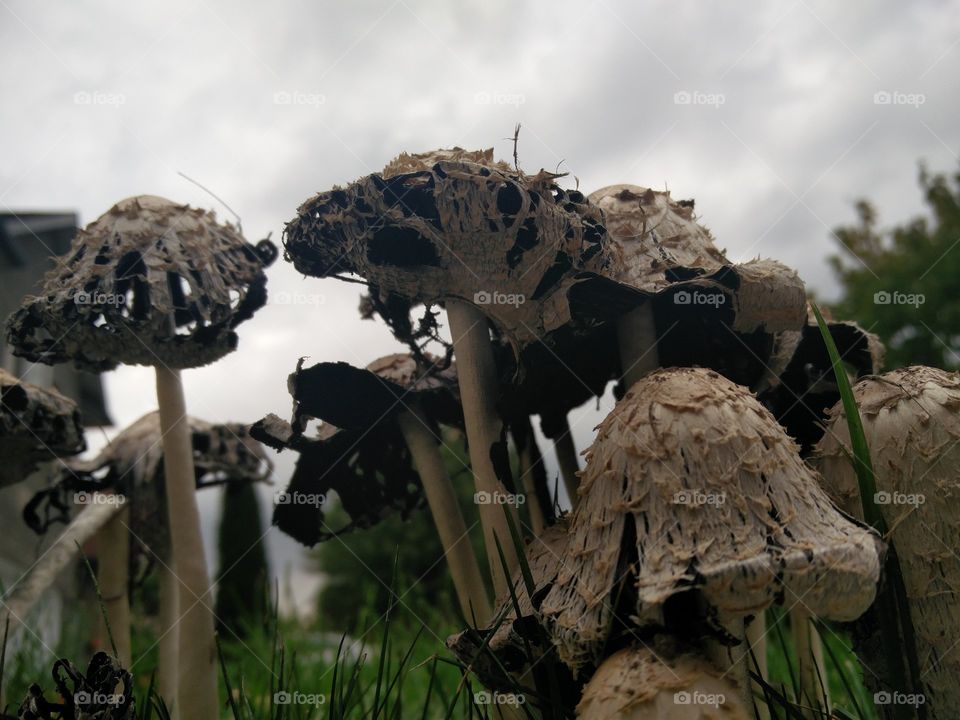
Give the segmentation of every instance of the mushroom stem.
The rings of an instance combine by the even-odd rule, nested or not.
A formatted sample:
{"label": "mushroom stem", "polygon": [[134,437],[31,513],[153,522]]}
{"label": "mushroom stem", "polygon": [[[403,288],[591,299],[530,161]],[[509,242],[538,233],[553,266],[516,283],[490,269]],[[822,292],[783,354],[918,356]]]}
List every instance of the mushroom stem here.
{"label": "mushroom stem", "polygon": [[630,311],[618,319],[617,330],[624,388],[625,391],[638,380],[659,367],[658,354],[656,348],[657,334],[651,301],[648,301],[642,305]]}
{"label": "mushroom stem", "polygon": [[706,654],[715,665],[724,672],[724,676],[733,680],[739,688],[741,701],[748,708],[754,707],[754,701],[752,689],[752,681],[749,673],[750,665],[749,649],[744,623],[740,618],[726,625],[726,630],[736,638],[740,640],[740,644],[732,646],[724,645],[713,639],[705,640],[704,647]]}
{"label": "mushroom stem", "polygon": [[159,570],[159,613],[158,620],[160,637],[158,643],[158,690],[170,714],[171,720],[177,720],[179,716],[179,705],[177,701],[178,660],[179,646],[179,626],[177,621],[179,606],[179,586],[173,558],[169,556]]}
{"label": "mushroom stem", "polygon": [[442,543],[462,612],[468,622],[482,622],[488,620],[492,614],[492,610],[470,539],[454,490],[453,485],[444,465],[437,440],[431,432],[418,403],[408,404],[408,411],[399,414],[397,421],[409,449],[415,466],[420,477],[432,516]]}
{"label": "mushroom stem", "polygon": [[[753,669],[755,660],[758,673],[766,682],[768,676],[766,612],[760,611],[750,622],[745,624],[745,637],[748,647],[746,658],[748,665],[748,671]],[[770,716],[769,708],[763,701],[756,704],[758,720],[768,720]]]}
{"label": "mushroom stem", "polygon": [[805,708],[804,715],[810,718],[817,718],[822,716],[821,708],[829,714],[829,694],[825,692],[826,675],[822,647],[819,636],[813,624],[813,617],[807,609],[799,603],[790,610],[791,631],[797,656],[799,698],[798,702]]}
{"label": "mushroom stem", "polygon": [[[123,668],[130,668],[132,661],[131,653],[130,616],[128,585],[130,539],[128,528],[129,508],[122,506],[121,510],[106,523],[97,534],[97,553],[98,561],[97,580],[104,607],[104,616],[101,620],[101,633],[102,647],[112,652],[115,646],[117,659]],[[110,641],[112,636],[113,646]]]}
{"label": "mushroom stem", "polygon": [[219,708],[215,660],[216,656],[213,615],[209,605],[210,582],[205,560],[196,495],[193,452],[180,373],[159,364],[156,369],[158,405],[164,454],[164,473],[172,553],[179,582],[179,669],[177,698],[183,720],[207,720],[218,716]]}
{"label": "mushroom stem", "polygon": [[[493,458],[499,444],[504,442],[504,428],[495,406],[497,394],[497,377],[487,318],[470,303],[455,299],[447,299],[446,308],[457,362],[458,380],[463,408],[472,470],[477,491],[493,501],[479,503],[479,510],[495,593],[498,598],[507,594],[509,576],[518,565],[518,557],[503,508],[496,500],[507,497],[508,491],[498,477]],[[498,540],[506,559],[506,571],[501,563],[497,547]]]}
{"label": "mushroom stem", "polygon": [[531,434],[523,447],[518,449],[518,457],[521,480],[526,496],[532,500],[527,505],[532,531],[538,537],[546,527],[544,509],[542,508],[534,474],[534,467],[537,461],[533,447],[535,440]]}
{"label": "mushroom stem", "polygon": [[562,425],[561,430],[554,440],[554,446],[560,471],[572,508],[576,507],[578,499],[579,478],[578,473],[580,469],[575,446],[567,418],[563,416],[561,420]]}
{"label": "mushroom stem", "polygon": [[12,631],[16,629],[16,623],[23,623],[27,614],[38,600],[51,585],[78,551],[78,547],[93,537],[100,528],[119,512],[121,505],[110,503],[93,503],[83,509],[25,576],[20,579],[4,596],[0,602],[2,609],[0,613],[0,627],[5,627],[9,619]]}

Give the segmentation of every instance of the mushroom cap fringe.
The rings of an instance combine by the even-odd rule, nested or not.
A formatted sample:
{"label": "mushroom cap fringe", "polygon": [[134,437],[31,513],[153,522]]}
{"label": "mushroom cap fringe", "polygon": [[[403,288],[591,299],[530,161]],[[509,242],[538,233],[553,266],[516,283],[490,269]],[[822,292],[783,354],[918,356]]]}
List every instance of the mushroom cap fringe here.
{"label": "mushroom cap fringe", "polygon": [[561,659],[574,670],[598,660],[616,619],[641,629],[666,628],[668,632],[689,632],[691,607],[722,630],[730,621],[759,613],[774,602],[790,606],[799,601],[816,616],[842,621],[857,618],[873,601],[881,567],[882,544],[873,532],[845,518],[832,504],[817,482],[817,476],[801,461],[795,444],[745,387],[738,386],[714,372],[696,367],[659,370],[638,381],[602,423],[581,475],[580,500],[573,517],[561,568],[540,609]]}
{"label": "mushroom cap fringe", "polygon": [[8,339],[18,356],[49,364],[72,361],[77,367],[98,372],[112,369],[119,364],[162,365],[172,368],[189,368],[211,363],[235,349],[238,341],[234,328],[266,303],[264,268],[277,252],[268,240],[253,247],[233,225],[218,223],[213,212],[178,204],[160,197],[145,195],[124,199],[78,233],[67,256],[45,276],[40,296],[28,297],[8,321]]}
{"label": "mushroom cap fringe", "polygon": [[4,458],[0,466],[0,487],[23,481],[43,462],[80,453],[86,448],[82,423],[76,404],[52,388],[44,388],[22,381],[0,368],[0,457]]}
{"label": "mushroom cap fringe", "polygon": [[[878,495],[876,500],[897,551],[909,604],[930,717],[955,717],[960,699],[956,677],[960,674],[960,655],[955,644],[960,631],[956,600],[960,587],[960,518],[957,513],[960,486],[960,374],[923,366],[912,366],[862,380],[853,387],[871,457]],[[856,517],[863,517],[857,479],[848,455],[851,446],[845,413],[840,402],[830,410],[830,425],[815,452],[815,463],[822,474],[826,490],[842,509]],[[873,633],[886,632],[883,627],[875,627]]]}
{"label": "mushroom cap fringe", "polygon": [[662,641],[655,649],[640,647],[622,649],[605,659],[584,687],[582,698],[576,709],[577,720],[747,720],[753,717],[753,712],[744,707],[737,684],[705,659],[695,655],[678,652]]}

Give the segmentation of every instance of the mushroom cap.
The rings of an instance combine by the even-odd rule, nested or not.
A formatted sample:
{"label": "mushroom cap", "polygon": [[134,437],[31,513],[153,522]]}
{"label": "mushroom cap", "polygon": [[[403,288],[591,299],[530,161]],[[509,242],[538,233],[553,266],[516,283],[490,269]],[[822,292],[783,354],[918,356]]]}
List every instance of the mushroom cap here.
{"label": "mushroom cap", "polygon": [[584,687],[582,698],[576,709],[576,717],[580,720],[750,720],[754,714],[743,706],[740,690],[735,682],[706,660],[696,655],[657,653],[645,646],[620,650],[604,660]]}
{"label": "mushroom cap", "polygon": [[[928,706],[947,708],[949,717],[960,700],[956,679],[960,672],[960,658],[955,645],[960,630],[955,601],[960,590],[960,518],[956,513],[960,492],[960,374],[930,367],[913,366],[860,380],[853,388],[871,457],[878,495],[877,502],[897,551],[909,603]],[[829,427],[816,448],[815,462],[823,477],[825,490],[843,510],[858,518],[863,517],[858,482],[848,455],[851,446],[845,413],[840,402],[831,409]]]}
{"label": "mushroom cap", "polygon": [[436,151],[413,156],[405,155],[392,162],[383,173],[369,175],[349,185],[318,194],[303,204],[285,230],[285,255],[302,273],[321,277],[350,272],[362,276],[381,293],[391,293],[414,303],[436,303],[452,296],[477,305],[516,349],[535,341],[571,320],[566,291],[579,270],[603,270],[613,261],[605,251],[607,238],[600,211],[590,205],[579,191],[564,191],[554,182],[558,176],[543,171],[530,177],[492,160],[491,152]]}
{"label": "mushroom cap", "polygon": [[879,539],[869,530],[845,518],[830,502],[813,472],[801,461],[795,444],[748,390],[711,371],[695,367],[657,370],[636,383],[601,424],[581,476],[580,501],[574,513],[563,566],[540,608],[562,660],[574,669],[597,660],[614,622],[613,596],[630,606],[630,622],[643,629],[664,627],[671,632],[691,631],[690,607],[703,607],[702,614],[721,629],[730,621],[759,613],[775,601],[791,605],[800,600],[813,615],[836,620],[852,620],[864,612],[873,600],[881,566]]}
{"label": "mushroom cap", "polygon": [[429,419],[436,423],[463,427],[463,422],[456,369],[453,364],[446,365],[428,354],[424,354],[425,367],[409,354],[395,354],[376,359],[363,370],[342,362],[324,362],[305,369],[300,366],[288,378],[288,387],[295,401],[294,424],[303,427],[310,418],[317,418],[340,428],[352,430],[365,430],[384,422],[393,422],[398,414],[419,403]]}
{"label": "mushroom cap", "polygon": [[76,235],[68,256],[46,275],[40,296],[27,298],[8,321],[8,339],[17,355],[50,364],[72,361],[79,368],[102,372],[120,364],[163,365],[173,368],[197,367],[214,361],[236,348],[237,338],[234,328],[266,302],[264,267],[276,252],[267,240],[253,247],[233,225],[218,223],[214,213],[148,194],[122,200]]}
{"label": "mushroom cap", "polygon": [[86,448],[82,423],[75,403],[52,388],[44,388],[22,381],[0,368],[0,457],[4,458],[0,466],[0,488],[26,479],[42,462],[79,453]]}

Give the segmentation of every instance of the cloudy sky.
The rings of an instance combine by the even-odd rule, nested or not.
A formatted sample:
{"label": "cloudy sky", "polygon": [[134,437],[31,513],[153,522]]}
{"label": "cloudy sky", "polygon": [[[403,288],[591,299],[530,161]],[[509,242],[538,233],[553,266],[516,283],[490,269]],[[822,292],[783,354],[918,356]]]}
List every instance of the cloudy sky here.
{"label": "cloudy sky", "polygon": [[[4,211],[71,209],[88,223],[122,197],[148,192],[230,213],[177,173],[184,173],[214,191],[240,215],[247,238],[275,237],[307,196],[381,168],[400,150],[419,151],[441,146],[494,147],[500,157],[509,158],[514,125],[522,123],[518,155],[525,170],[561,169],[586,192],[620,181],[670,189],[676,198],[696,197],[698,214],[736,261],[764,255],[796,267],[809,286],[828,299],[837,290],[824,258],[836,248],[830,230],[853,219],[853,200],[867,196],[878,204],[882,224],[900,221],[921,209],[915,176],[919,159],[938,171],[956,170],[959,145],[960,8],[957,2],[656,2],[419,2],[224,2],[205,0],[124,3],[0,1],[0,91],[4,97],[0,205]],[[254,420],[271,411],[288,414],[285,378],[300,356],[361,364],[398,348],[384,327],[357,320],[357,286],[302,277],[281,262],[269,270],[271,292],[320,294],[318,305],[271,304],[241,328],[240,350],[216,365],[184,374],[191,412],[208,420]],[[137,368],[114,371],[106,380],[111,413],[121,427],[155,406],[151,371]],[[602,412],[589,408],[572,417],[578,446],[585,447]],[[275,530],[268,538],[280,570],[299,555]],[[215,496],[203,498],[208,535],[215,530]],[[278,463],[278,480],[284,482],[291,466],[287,458]],[[298,571],[297,593],[310,590]]]}

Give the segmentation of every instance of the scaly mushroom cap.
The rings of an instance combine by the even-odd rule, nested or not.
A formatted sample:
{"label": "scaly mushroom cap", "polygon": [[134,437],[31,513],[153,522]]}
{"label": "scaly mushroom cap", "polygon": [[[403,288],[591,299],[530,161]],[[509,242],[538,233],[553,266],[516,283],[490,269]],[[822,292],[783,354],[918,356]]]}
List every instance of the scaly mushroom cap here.
{"label": "scaly mushroom cap", "polygon": [[[777,358],[773,340],[779,332],[801,330],[806,321],[806,303],[803,283],[794,271],[773,260],[757,260],[735,265],[715,246],[712,234],[695,220],[693,201],[674,201],[669,194],[638,186],[621,184],[603,188],[589,195],[589,201],[601,210],[613,247],[610,252],[622,260],[591,282],[584,279],[570,291],[576,315],[585,314],[579,307],[597,307],[600,314],[652,302],[658,337],[657,351],[661,366],[707,366],[742,384],[750,385],[762,378]],[[777,375],[783,367],[774,367]]]}
{"label": "scaly mushroom cap", "polygon": [[873,533],[843,517],[819,487],[816,474],[801,461],[795,445],[749,391],[712,371],[696,368],[661,369],[638,381],[601,424],[582,475],[579,503],[574,513],[563,567],[540,607],[561,657],[573,670],[597,660],[615,620],[627,617],[640,628],[665,627],[670,632],[691,631],[690,608],[702,607],[707,620],[722,628],[733,620],[761,612],[773,602],[801,603],[818,617],[850,621],[864,612],[873,600],[880,570],[880,542]]}
{"label": "scaly mushroom cap", "polygon": [[23,382],[0,368],[0,457],[4,458],[0,466],[0,488],[26,479],[42,462],[79,453],[86,448],[80,415],[75,403],[52,388],[44,388]]}
{"label": "scaly mushroom cap", "polygon": [[[141,542],[154,553],[162,555],[168,546],[168,525],[164,519],[166,503],[163,484],[163,446],[158,412],[152,412],[143,416],[122,431],[91,460],[69,460],[55,485],[36,494],[24,509],[24,519],[36,533],[44,533],[53,522],[68,522],[74,493],[112,490],[125,496],[130,507],[130,526],[136,540],[132,546],[135,551],[146,551]],[[196,418],[187,417],[191,433],[197,487],[228,482],[259,482],[268,480],[272,468],[263,447],[250,436],[247,426],[234,423],[212,424]]]}
{"label": "scaly mushroom cap", "polygon": [[8,321],[8,339],[18,356],[50,364],[72,361],[77,367],[95,371],[109,370],[120,364],[163,365],[173,368],[197,367],[214,361],[236,348],[237,338],[234,328],[266,303],[264,268],[277,252],[269,241],[250,246],[234,226],[218,223],[214,213],[147,194],[122,200],[76,235],[68,256],[45,277],[41,295],[28,298]]}
{"label": "scaly mushroom cap", "polygon": [[380,294],[389,293],[413,303],[435,303],[452,296],[478,305],[516,349],[541,338],[571,320],[566,291],[579,270],[605,270],[613,261],[605,251],[607,237],[600,212],[586,201],[581,192],[562,190],[554,181],[558,176],[542,171],[531,178],[492,160],[492,151],[467,152],[458,149],[397,158],[383,173],[369,175],[345,187],[321,193],[303,204],[285,230],[286,257],[304,274],[323,277],[352,272],[365,278]]}
{"label": "scaly mushroom cap", "polygon": [[[853,388],[870,453],[878,492],[877,501],[896,548],[911,610],[923,682],[926,686],[926,706],[940,711],[930,717],[954,717],[960,697],[956,679],[960,673],[960,653],[956,644],[960,631],[955,602],[960,590],[960,517],[957,513],[960,480],[960,374],[929,367],[913,366],[861,380]],[[857,479],[848,455],[851,447],[846,418],[840,402],[831,409],[828,429],[816,449],[816,464],[823,476],[825,489],[840,507],[855,517],[863,517]]]}
{"label": "scaly mushroom cap", "polygon": [[584,687],[582,698],[575,711],[578,720],[747,720],[753,717],[752,711],[744,707],[738,686],[705,659],[689,654],[670,654],[666,651],[655,652],[645,647],[623,649],[605,659]]}

